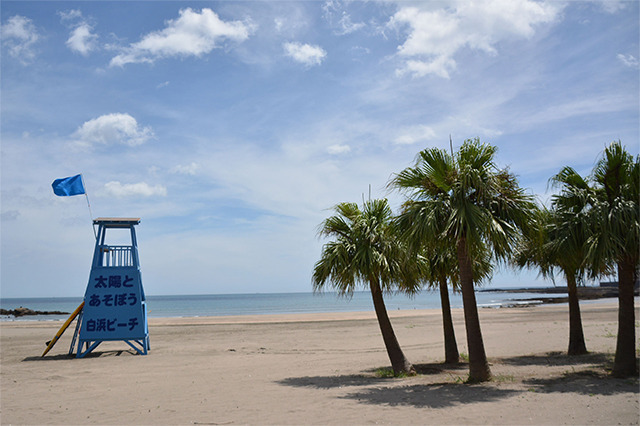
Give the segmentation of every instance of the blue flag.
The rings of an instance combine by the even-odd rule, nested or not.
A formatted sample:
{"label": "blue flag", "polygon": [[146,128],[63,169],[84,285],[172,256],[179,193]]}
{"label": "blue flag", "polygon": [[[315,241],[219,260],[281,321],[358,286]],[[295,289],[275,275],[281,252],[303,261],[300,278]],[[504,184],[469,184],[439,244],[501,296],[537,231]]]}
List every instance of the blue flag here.
{"label": "blue flag", "polygon": [[73,176],[59,179],[57,179],[52,183],[52,187],[55,195],[62,196],[69,196],[85,194],[85,189],[83,183],[81,174]]}

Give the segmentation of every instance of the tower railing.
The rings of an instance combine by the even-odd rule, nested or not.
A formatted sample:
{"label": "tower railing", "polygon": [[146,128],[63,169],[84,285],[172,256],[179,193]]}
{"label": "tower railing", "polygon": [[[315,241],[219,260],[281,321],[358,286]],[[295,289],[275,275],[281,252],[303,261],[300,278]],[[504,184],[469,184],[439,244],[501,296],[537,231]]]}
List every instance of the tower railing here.
{"label": "tower railing", "polygon": [[99,245],[100,255],[98,262],[98,266],[107,267],[127,267],[134,266],[133,253],[133,246],[119,246]]}

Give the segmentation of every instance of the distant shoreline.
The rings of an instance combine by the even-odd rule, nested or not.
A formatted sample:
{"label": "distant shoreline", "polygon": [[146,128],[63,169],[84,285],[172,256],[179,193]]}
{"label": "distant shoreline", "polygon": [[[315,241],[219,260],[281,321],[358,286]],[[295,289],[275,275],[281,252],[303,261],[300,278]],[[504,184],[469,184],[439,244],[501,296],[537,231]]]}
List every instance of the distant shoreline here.
{"label": "distant shoreline", "polygon": [[[204,295],[148,296],[147,301],[149,318],[172,318],[191,317],[259,315],[297,313],[316,313],[369,311],[371,307],[370,295],[367,291],[355,292],[351,299],[338,298],[334,293],[323,293],[321,298],[312,293],[228,295]],[[566,287],[548,287],[544,288],[501,288],[477,289],[477,307],[490,309],[515,307],[519,308],[543,305],[562,304],[568,303]],[[28,306],[22,311],[31,311],[36,315],[0,315],[0,322],[15,321],[65,321],[69,315],[61,312],[72,312],[81,302],[83,298],[74,298],[60,302],[54,298],[49,299],[45,298],[31,300],[27,299],[2,300],[6,314],[11,314],[15,306]],[[422,293],[413,298],[400,295],[393,295],[385,299],[388,311],[396,311],[432,309],[439,311],[441,308],[439,295],[434,291]],[[595,302],[617,297],[617,289],[609,287],[579,287],[579,296],[581,300]],[[452,308],[462,308],[461,295],[453,291],[451,298]]]}
{"label": "distant shoreline", "polygon": [[[556,287],[517,288],[478,289],[479,292],[490,293],[494,292],[505,293],[523,293],[546,294],[568,294],[568,288],[565,286],[560,286]],[[578,296],[579,300],[592,300],[608,298],[618,298],[618,289],[615,287],[578,287]],[[520,302],[540,301],[545,304],[568,303],[568,296],[560,297],[529,298],[519,299],[513,299],[513,301]],[[636,290],[635,295],[639,295],[638,290]]]}

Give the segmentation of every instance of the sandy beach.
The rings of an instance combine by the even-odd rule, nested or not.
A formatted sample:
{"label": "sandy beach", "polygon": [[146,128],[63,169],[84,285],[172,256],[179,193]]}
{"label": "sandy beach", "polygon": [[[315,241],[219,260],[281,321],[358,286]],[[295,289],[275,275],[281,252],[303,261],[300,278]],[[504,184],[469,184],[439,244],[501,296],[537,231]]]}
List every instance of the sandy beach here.
{"label": "sandy beach", "polygon": [[[156,319],[150,321],[151,352],[146,356],[134,355],[124,342],[104,343],[87,359],[70,358],[67,354],[72,334],[70,330],[44,359],[39,355],[60,326],[60,322],[1,322],[1,424],[422,424],[639,424],[638,379],[613,379],[606,374],[612,363],[617,327],[617,301],[609,300],[581,304],[588,355],[570,358],[564,355],[568,342],[568,309],[565,304],[522,308],[480,309],[482,329],[494,379],[489,383],[466,385],[467,365],[442,366],[444,356],[440,311],[390,311],[397,337],[410,361],[418,368],[419,376],[403,378],[382,377],[377,371],[390,366],[373,312],[322,314]],[[467,353],[461,309],[453,312],[460,353]]]}

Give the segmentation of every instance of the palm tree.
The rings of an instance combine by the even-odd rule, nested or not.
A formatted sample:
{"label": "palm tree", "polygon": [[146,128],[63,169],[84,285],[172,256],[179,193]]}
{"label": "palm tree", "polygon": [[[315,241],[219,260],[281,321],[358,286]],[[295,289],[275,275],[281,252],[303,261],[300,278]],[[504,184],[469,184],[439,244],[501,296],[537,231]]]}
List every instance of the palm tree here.
{"label": "palm tree", "polygon": [[[552,198],[552,212],[548,226],[549,240],[546,245],[545,249],[552,258],[557,266],[561,268],[567,280],[570,317],[570,337],[568,355],[579,355],[587,352],[582,327],[576,281],[584,279],[586,268],[586,246],[589,234],[587,217],[592,213],[590,207],[593,202],[593,191],[586,180],[570,167],[566,167],[550,180],[557,186],[561,186],[561,192]],[[602,265],[589,271],[594,275],[604,273]]]}
{"label": "palm tree", "polygon": [[619,141],[611,144],[605,149],[603,155],[595,165],[592,175],[597,199],[593,205],[591,217],[592,234],[589,240],[588,254],[592,270],[596,271],[603,264],[617,267],[619,296],[619,306],[618,329],[613,375],[621,377],[637,375],[635,342],[634,285],[638,278],[638,269],[640,261],[640,156],[632,157]]}
{"label": "palm tree", "polygon": [[[577,283],[583,280],[585,273],[584,265],[585,257],[585,244],[583,219],[584,215],[585,204],[579,202],[577,194],[582,189],[588,190],[588,186],[576,172],[566,167],[562,172],[551,179],[555,182],[564,185],[561,194],[553,197],[552,210],[541,209],[538,216],[535,229],[529,233],[514,257],[515,262],[521,267],[538,267],[542,276],[554,280],[555,270],[559,270],[564,276],[567,282],[569,309],[569,338],[568,355],[579,355],[587,353],[581,318],[577,287]],[[571,181],[578,182],[578,186],[572,184]]]}
{"label": "palm tree", "polygon": [[391,292],[401,283],[405,289],[418,289],[419,285],[420,268],[425,266],[419,259],[409,259],[408,252],[393,232],[392,221],[393,215],[386,199],[365,201],[361,211],[355,203],[342,203],[335,206],[336,215],[327,218],[320,226],[319,236],[334,238],[323,246],[321,258],[315,265],[313,275],[314,291],[320,291],[328,281],[342,295],[351,295],[360,283],[368,285],[371,292],[375,311],[387,352],[395,375],[403,374],[415,374],[415,369],[405,356],[397,340],[387,313],[383,298],[383,291]]}
{"label": "palm tree", "polygon": [[[426,268],[427,274],[423,279],[429,289],[438,289],[440,297],[444,336],[445,364],[457,364],[460,359],[458,351],[452,317],[448,282],[455,291],[460,291],[457,257],[456,253],[449,241],[432,238],[424,242],[419,247],[415,246],[416,241],[411,240],[412,219],[414,215],[410,211],[421,208],[421,201],[407,200],[403,207],[405,213],[396,218],[395,225],[401,238],[407,242],[412,254],[418,252],[421,258],[426,260],[428,268]],[[474,281],[479,282],[491,276],[492,266],[488,255],[485,253],[474,261]]]}
{"label": "palm tree", "polygon": [[410,225],[409,238],[417,244],[434,239],[451,242],[451,249],[456,251],[459,277],[463,301],[467,341],[469,352],[469,382],[489,381],[491,374],[484,347],[474,290],[474,261],[481,257],[483,253],[491,253],[495,260],[507,260],[513,248],[521,237],[521,230],[527,226],[536,208],[532,197],[524,193],[517,183],[515,176],[505,169],[498,169],[493,161],[497,149],[492,145],[483,144],[477,139],[464,141],[457,153],[450,155],[444,150],[434,148],[421,151],[418,155],[415,167],[407,168],[392,179],[389,185],[408,193],[409,199],[420,203],[406,202],[401,214]]}
{"label": "palm tree", "polygon": [[445,356],[445,364],[455,364],[459,362],[459,352],[457,346],[451,311],[449,295],[449,289],[447,283],[449,280],[455,288],[457,285],[457,276],[454,272],[456,269],[456,260],[455,253],[451,250],[446,250],[443,246],[443,250],[433,250],[425,249],[423,255],[428,261],[430,273],[426,280],[430,288],[438,288],[440,297],[443,325]]}

